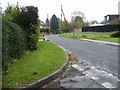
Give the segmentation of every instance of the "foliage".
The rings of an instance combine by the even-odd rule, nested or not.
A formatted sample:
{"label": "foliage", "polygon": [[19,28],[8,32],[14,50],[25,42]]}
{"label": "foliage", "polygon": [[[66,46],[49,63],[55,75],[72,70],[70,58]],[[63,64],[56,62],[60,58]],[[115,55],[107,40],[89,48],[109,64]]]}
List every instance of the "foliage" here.
{"label": "foliage", "polygon": [[24,46],[25,42],[24,44],[24,38],[22,29],[17,25],[12,23],[9,23],[9,29],[10,29],[9,33],[9,37],[10,49],[10,55],[15,58],[18,58],[23,54],[24,50]]}
{"label": "foliage", "polygon": [[112,37],[120,37],[120,31],[116,31],[112,33],[111,36]]}
{"label": "foliage", "polygon": [[62,32],[71,32],[73,29],[72,24],[68,22],[63,21],[61,22],[62,26],[61,24],[62,27],[61,28]]}
{"label": "foliage", "polygon": [[53,32],[57,30],[58,28],[59,30],[59,24],[58,19],[55,14],[54,14],[51,19],[50,24],[50,26],[53,31]]}
{"label": "foliage", "polygon": [[67,25],[65,21],[62,21],[60,25],[62,26],[61,29],[61,30],[65,32],[67,30],[67,26],[65,25]]}
{"label": "foliage", "polygon": [[28,6],[24,8],[22,8],[22,12],[20,14],[18,18],[17,23],[19,25],[24,29],[26,33],[27,49],[32,50],[36,50],[37,48],[38,36],[40,31],[39,29],[39,25],[38,21],[39,23],[38,18],[38,11],[37,7],[32,6]]}
{"label": "foliage", "polygon": [[4,13],[3,14],[3,15],[7,20],[12,22],[16,22],[17,18],[17,17],[20,13],[20,8],[18,4],[18,2],[16,6],[11,5],[11,7],[8,3],[8,6]]}
{"label": "foliage", "polygon": [[85,18],[85,17],[83,12],[79,11],[74,11],[72,14],[72,19],[75,19],[77,16],[82,18],[83,22]]}
{"label": "foliage", "polygon": [[7,68],[10,58],[10,49],[8,39],[9,41],[9,28],[6,21],[3,19],[2,22],[3,22],[2,25],[2,37],[3,35],[2,40],[2,64],[3,68],[1,69],[6,70],[7,70],[8,66]]}
{"label": "foliage", "polygon": [[[22,28],[27,29],[31,28],[32,25],[38,24],[38,11],[37,7],[31,6],[28,6],[21,8],[21,12],[19,16],[18,15],[16,23],[22,27]],[[29,32],[29,31],[28,30],[28,32]]]}
{"label": "foliage", "polygon": [[24,52],[25,48],[24,44],[25,44],[23,32],[21,28],[17,25],[14,23],[8,21],[3,18],[2,22],[3,20],[2,31],[2,37],[3,35],[2,40],[2,45],[3,43],[2,47],[2,51],[3,57],[2,56],[3,64],[2,62],[3,66],[3,69],[6,70],[7,70],[7,67],[9,62],[12,56],[12,58],[19,58]]}
{"label": "foliage", "polygon": [[78,29],[84,26],[84,23],[82,17],[78,16],[76,16],[76,17],[72,19],[72,21],[73,27]]}
{"label": "foliage", "polygon": [[[39,26],[38,14],[38,10],[37,7],[32,6],[28,6],[20,8],[18,5],[18,2],[16,6],[12,6],[8,5],[7,10],[5,10],[5,14],[4,12],[3,17],[4,17],[9,21],[17,23],[25,32],[24,35],[26,36],[24,37],[26,42],[26,49],[28,49],[30,50],[35,49],[36,51],[37,46],[37,44],[36,40],[33,39],[32,34],[36,34],[33,36],[35,36],[39,37],[36,35],[39,35],[37,29]],[[35,48],[30,49],[32,48],[30,47],[33,47],[33,44],[36,44],[36,45],[34,45]],[[34,41],[32,41],[33,43],[31,43],[31,41],[32,39]]]}
{"label": "foliage", "polygon": [[29,36],[29,40],[28,47],[30,50],[36,50],[37,48],[38,36],[35,34],[31,34],[33,35]]}

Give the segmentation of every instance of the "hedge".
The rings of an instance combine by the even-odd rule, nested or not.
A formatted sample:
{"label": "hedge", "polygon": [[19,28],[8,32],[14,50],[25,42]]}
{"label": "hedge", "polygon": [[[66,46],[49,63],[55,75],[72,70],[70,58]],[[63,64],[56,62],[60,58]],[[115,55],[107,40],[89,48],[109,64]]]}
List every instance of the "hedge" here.
{"label": "hedge", "polygon": [[6,71],[8,67],[8,65],[11,59],[14,58],[20,58],[20,56],[24,53],[25,49],[25,45],[24,34],[23,30],[16,24],[8,21],[3,18],[2,21],[3,22],[2,25],[3,23],[2,28],[2,60],[3,70],[4,70]]}

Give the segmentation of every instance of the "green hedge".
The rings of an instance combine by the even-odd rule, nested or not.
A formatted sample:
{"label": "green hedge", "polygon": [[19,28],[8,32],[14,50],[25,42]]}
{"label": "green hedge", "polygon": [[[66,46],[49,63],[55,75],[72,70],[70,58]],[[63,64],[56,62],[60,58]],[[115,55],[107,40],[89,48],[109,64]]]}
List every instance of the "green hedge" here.
{"label": "green hedge", "polygon": [[16,24],[8,21],[4,19],[1,21],[3,22],[2,29],[2,58],[3,70],[7,70],[8,64],[12,58],[18,58],[24,53],[25,47],[25,43],[23,30]]}
{"label": "green hedge", "polygon": [[28,43],[29,41],[28,46],[29,50],[37,50],[37,48],[38,36],[35,34],[31,34],[33,35],[29,35],[28,39],[29,39]]}

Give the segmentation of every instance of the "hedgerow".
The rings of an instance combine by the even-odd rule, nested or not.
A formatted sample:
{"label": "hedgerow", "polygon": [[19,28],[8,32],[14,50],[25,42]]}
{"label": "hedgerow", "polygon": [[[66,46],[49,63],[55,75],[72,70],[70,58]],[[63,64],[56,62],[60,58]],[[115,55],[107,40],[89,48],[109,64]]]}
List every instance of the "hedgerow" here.
{"label": "hedgerow", "polygon": [[3,69],[6,70],[7,70],[8,65],[11,59],[14,58],[20,58],[21,54],[22,56],[25,50],[25,43],[23,30],[16,24],[6,20],[3,18],[2,23],[3,21],[2,28],[2,59]]}

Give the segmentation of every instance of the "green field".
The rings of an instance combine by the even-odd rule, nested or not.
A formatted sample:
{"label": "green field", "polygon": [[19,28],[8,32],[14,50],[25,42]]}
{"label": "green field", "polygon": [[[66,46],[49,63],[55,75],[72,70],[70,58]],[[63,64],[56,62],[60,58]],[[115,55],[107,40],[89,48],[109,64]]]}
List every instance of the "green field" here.
{"label": "green field", "polygon": [[48,75],[52,73],[58,69],[65,63],[66,59],[66,55],[64,51],[62,49],[55,45],[47,41],[43,42],[39,42],[38,45],[38,50],[30,52],[31,51],[27,51],[23,57],[17,60],[13,60],[12,62],[13,63],[9,65],[9,67],[7,75],[4,75],[3,78],[3,88],[11,88],[9,87],[14,88],[24,86],[29,83],[31,83]]}
{"label": "green field", "polygon": [[120,44],[120,39],[119,41],[120,38],[112,38],[110,35],[113,33],[111,32],[74,32],[70,33],[65,33],[58,35],[65,38],[81,39],[86,39],[99,40],[113,42],[119,42]]}

